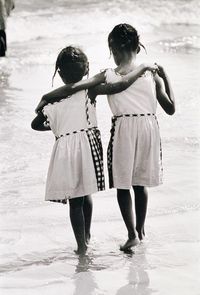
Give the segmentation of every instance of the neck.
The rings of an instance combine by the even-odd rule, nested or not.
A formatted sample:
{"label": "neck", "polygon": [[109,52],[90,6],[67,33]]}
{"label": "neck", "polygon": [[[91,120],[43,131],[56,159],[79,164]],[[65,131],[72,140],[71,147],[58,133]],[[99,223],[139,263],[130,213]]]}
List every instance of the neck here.
{"label": "neck", "polygon": [[118,67],[120,69],[128,69],[126,70],[133,68],[135,64],[136,58],[136,53],[134,52],[131,53],[126,55]]}

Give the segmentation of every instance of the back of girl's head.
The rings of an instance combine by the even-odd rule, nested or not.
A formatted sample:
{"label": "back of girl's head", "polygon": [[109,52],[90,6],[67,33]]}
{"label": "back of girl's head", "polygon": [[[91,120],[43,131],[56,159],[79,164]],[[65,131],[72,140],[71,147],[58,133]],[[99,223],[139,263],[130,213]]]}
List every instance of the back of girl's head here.
{"label": "back of girl's head", "polygon": [[61,51],[58,55],[55,66],[55,70],[53,78],[58,70],[61,77],[65,83],[74,83],[80,81],[87,73],[88,75],[88,61],[87,57],[81,49],[77,47],[72,46],[68,46],[61,50]]}
{"label": "back of girl's head", "polygon": [[128,52],[135,51],[139,52],[140,50],[140,46],[144,47],[140,42],[138,33],[136,29],[130,25],[125,23],[123,24],[116,25],[110,33],[108,37],[108,44],[111,51],[112,52],[116,50],[119,51],[124,51]]}

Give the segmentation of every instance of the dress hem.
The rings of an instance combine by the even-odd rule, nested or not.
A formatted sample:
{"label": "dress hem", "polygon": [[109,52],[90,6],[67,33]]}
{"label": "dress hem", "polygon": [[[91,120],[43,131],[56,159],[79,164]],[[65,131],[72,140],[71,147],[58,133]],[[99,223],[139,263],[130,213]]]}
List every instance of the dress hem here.
{"label": "dress hem", "polygon": [[[51,194],[54,195],[54,199],[53,196],[51,199],[51,196],[45,197],[45,201],[55,202],[62,203],[64,202],[62,201],[66,201],[72,199],[81,197],[92,194],[96,193],[100,191],[102,191],[105,189],[101,189],[95,188],[88,191],[84,191],[83,193],[76,195],[78,194],[72,195],[74,194],[68,194],[64,193],[65,192],[60,193],[58,198],[55,198],[55,195],[57,194]],[[64,194],[64,197],[61,197],[61,195],[62,195]]]}
{"label": "dress hem", "polygon": [[133,185],[134,186],[138,186],[151,187],[156,187],[163,184],[163,182],[158,182],[160,183],[152,184],[136,183],[130,184],[132,185],[126,185],[128,186],[124,185],[114,185],[111,187],[110,186],[110,190],[112,188],[119,189],[131,189]]}

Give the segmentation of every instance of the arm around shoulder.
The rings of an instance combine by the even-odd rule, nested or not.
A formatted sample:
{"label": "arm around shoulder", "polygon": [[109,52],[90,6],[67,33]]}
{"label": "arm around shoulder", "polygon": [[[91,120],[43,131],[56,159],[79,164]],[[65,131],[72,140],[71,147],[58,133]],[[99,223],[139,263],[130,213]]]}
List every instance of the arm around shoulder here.
{"label": "arm around shoulder", "polygon": [[101,95],[106,94],[108,95],[117,93],[121,92],[125,90],[135,82],[145,71],[150,70],[148,71],[153,71],[157,69],[157,66],[154,64],[142,64],[136,68],[129,73],[125,75],[121,76],[120,80],[116,82],[104,84],[99,85],[94,88],[96,95]]}
{"label": "arm around shoulder", "polygon": [[105,81],[105,73],[103,72],[100,73],[88,79],[82,80],[78,82],[64,85],[44,95],[43,96],[36,109],[36,113],[42,109],[43,107],[49,103],[52,103],[60,101],[62,99],[66,98],[79,91],[83,90],[88,89],[97,85]]}
{"label": "arm around shoulder", "polygon": [[102,72],[88,79],[82,80],[78,82],[69,84],[67,84],[52,91],[48,93],[43,96],[42,100],[44,100],[48,103],[49,102],[53,103],[51,102],[57,101],[73,94],[79,91],[83,90],[96,86],[96,85],[101,83],[104,82],[105,78],[104,76],[104,72]]}

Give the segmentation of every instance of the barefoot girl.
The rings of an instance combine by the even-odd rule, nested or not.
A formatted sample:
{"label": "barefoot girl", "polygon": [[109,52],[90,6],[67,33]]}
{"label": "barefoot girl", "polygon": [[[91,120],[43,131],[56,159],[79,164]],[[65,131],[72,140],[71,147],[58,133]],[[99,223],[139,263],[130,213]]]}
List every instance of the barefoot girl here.
{"label": "barefoot girl", "polygon": [[[49,167],[46,185],[46,193],[45,200],[66,203],[69,198],[70,212],[70,218],[75,237],[78,245],[77,253],[81,254],[85,252],[87,248],[87,243],[90,238],[90,229],[92,213],[92,202],[90,194],[104,189],[104,181],[102,151],[100,133],[97,127],[95,109],[90,103],[87,96],[87,92],[83,90],[66,99],[54,104],[49,104],[44,107],[43,111],[38,113],[31,125],[33,129],[43,131],[51,129],[55,136],[55,142],[52,153]],[[88,61],[86,55],[78,48],[70,46],[65,48],[59,53],[56,63],[56,70],[65,84],[80,81],[88,72]],[[49,121],[49,126],[44,122]]]}
{"label": "barefoot girl", "polygon": [[[107,84],[102,84],[94,88],[90,93],[94,97],[99,94],[113,94],[124,90],[140,77],[147,70],[152,71],[156,69],[155,65],[143,64],[139,66],[131,66],[124,76],[117,74],[117,67],[116,71],[116,75],[114,70],[108,70],[88,80],[84,81],[74,84],[67,85],[59,88],[45,95],[42,99],[37,108],[37,110],[41,109],[47,102],[51,101],[55,101],[65,97],[83,88],[88,88],[94,86],[99,83],[107,82]],[[126,226],[127,226],[129,239],[128,242],[122,249],[129,248],[134,245],[138,242],[133,221],[133,216],[132,211],[130,194],[129,190],[132,185],[131,180],[130,183],[124,185],[116,183],[115,185],[111,184],[110,187],[116,187],[118,192],[118,197],[119,203]],[[125,62],[130,61],[129,59],[134,57],[133,56],[132,50],[124,55],[122,54],[120,62],[118,61],[119,57],[117,56],[115,51],[114,57],[117,64],[121,63],[125,65]],[[129,104],[133,104],[129,98],[126,103],[125,100],[127,99],[125,91],[123,94],[119,94],[125,105],[128,110],[129,108]],[[112,153],[111,146],[109,146],[109,159],[117,162],[117,158],[120,157],[120,153],[114,158]],[[136,209],[137,219],[137,229],[139,234],[139,227],[142,226],[138,224],[139,219],[141,223],[141,218],[139,216],[143,214]],[[109,171],[110,183],[113,182],[112,177],[112,163],[109,163]],[[129,127],[125,132],[130,141],[132,141],[133,132],[130,133]],[[108,81],[110,73],[110,71],[114,73],[117,79]],[[120,100],[119,103],[119,108],[118,113],[113,112],[114,115],[123,115],[123,107],[120,111]],[[127,159],[132,155],[131,146],[129,149],[129,155],[127,155]],[[115,168],[119,174],[122,168],[121,166]],[[111,142],[113,142],[114,136],[113,131],[114,129],[112,127],[112,135]],[[134,52],[136,56],[139,47],[139,43],[138,42],[136,52]],[[114,96],[109,98],[109,103],[113,99],[114,105]],[[136,200],[138,195],[136,191],[138,187],[134,188],[136,195]],[[131,171],[127,170],[126,174],[130,175]],[[134,163],[129,163],[130,166],[134,166]],[[125,166],[127,162],[123,162],[123,166]],[[110,104],[112,112],[113,111],[111,102]],[[130,114],[127,110],[125,115]],[[122,120],[125,116],[121,116]],[[128,151],[124,150],[123,152],[125,153]],[[123,195],[123,199],[119,196]],[[133,162],[134,159],[129,159]],[[132,118],[132,116],[128,119]],[[123,211],[124,206],[124,213]]]}
{"label": "barefoot girl", "polygon": [[[107,96],[108,100],[113,115],[112,122],[111,136],[108,151],[108,165],[110,188],[117,188],[117,197],[122,216],[128,232],[128,240],[121,248],[121,250],[127,250],[138,243],[137,235],[141,241],[145,234],[144,227],[147,208],[148,195],[146,187],[151,187],[156,186],[162,183],[162,165],[161,158],[162,154],[159,130],[156,113],[157,100],[167,114],[172,115],[175,111],[175,105],[173,93],[168,77],[162,67],[158,67],[157,75],[147,72],[138,79],[138,80],[122,93]],[[106,83],[112,83],[117,82],[122,76],[137,68],[136,57],[140,49],[141,45],[137,31],[131,26],[127,24],[121,24],[114,27],[108,38],[108,44],[117,65],[117,69],[111,69],[106,71]],[[135,230],[130,189],[132,186],[135,197],[136,231]]]}

